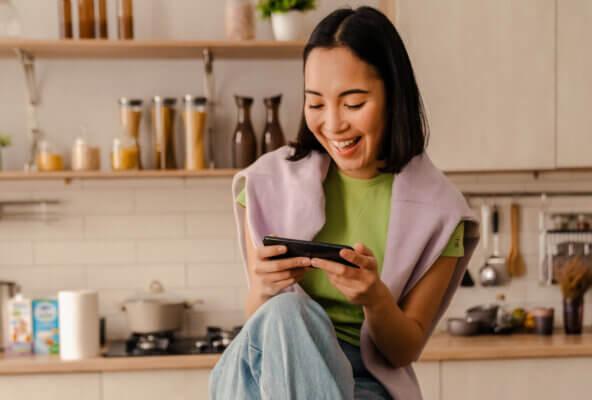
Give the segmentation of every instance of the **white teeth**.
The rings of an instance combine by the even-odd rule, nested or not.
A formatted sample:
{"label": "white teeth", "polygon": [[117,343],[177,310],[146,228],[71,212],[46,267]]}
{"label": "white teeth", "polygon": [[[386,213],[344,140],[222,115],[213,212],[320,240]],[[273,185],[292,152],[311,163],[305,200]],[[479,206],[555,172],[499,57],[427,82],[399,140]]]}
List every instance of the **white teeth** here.
{"label": "white teeth", "polygon": [[355,139],[350,139],[352,140],[340,141],[336,141],[332,140],[331,143],[336,147],[342,149],[340,148],[344,148],[350,145],[355,142]]}

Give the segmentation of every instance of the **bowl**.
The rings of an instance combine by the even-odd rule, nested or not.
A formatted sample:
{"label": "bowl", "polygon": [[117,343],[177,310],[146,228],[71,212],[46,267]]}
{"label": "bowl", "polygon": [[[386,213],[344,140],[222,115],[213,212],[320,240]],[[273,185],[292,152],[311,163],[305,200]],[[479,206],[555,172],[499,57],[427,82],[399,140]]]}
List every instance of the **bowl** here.
{"label": "bowl", "polygon": [[476,335],[479,331],[479,322],[475,321],[468,320],[463,318],[449,318],[447,321],[447,329],[449,334],[453,336],[469,336]]}

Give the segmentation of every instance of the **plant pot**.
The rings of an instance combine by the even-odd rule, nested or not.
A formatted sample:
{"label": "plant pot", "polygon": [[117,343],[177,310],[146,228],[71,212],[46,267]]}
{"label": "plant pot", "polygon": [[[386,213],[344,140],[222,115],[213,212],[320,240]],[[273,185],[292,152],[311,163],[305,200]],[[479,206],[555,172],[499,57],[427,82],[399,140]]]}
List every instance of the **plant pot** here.
{"label": "plant pot", "polygon": [[304,12],[295,10],[282,13],[272,13],[271,17],[272,27],[275,39],[279,41],[304,40],[307,32],[306,25],[305,16]]}
{"label": "plant pot", "polygon": [[578,335],[582,333],[583,319],[583,297],[578,297],[573,299],[567,298],[563,299],[563,306],[564,328],[566,334],[573,335]]}

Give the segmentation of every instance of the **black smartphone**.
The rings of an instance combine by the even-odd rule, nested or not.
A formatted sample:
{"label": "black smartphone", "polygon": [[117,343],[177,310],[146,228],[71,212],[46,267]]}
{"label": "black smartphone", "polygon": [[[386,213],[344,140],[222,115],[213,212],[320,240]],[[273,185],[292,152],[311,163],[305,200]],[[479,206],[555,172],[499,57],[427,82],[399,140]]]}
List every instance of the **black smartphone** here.
{"label": "black smartphone", "polygon": [[296,257],[320,258],[333,261],[355,268],[359,268],[358,266],[342,258],[339,254],[341,249],[348,249],[353,250],[351,246],[328,243],[312,241],[307,241],[271,236],[265,236],[263,240],[263,246],[284,245],[287,249],[287,253],[272,257],[269,259],[280,259]]}

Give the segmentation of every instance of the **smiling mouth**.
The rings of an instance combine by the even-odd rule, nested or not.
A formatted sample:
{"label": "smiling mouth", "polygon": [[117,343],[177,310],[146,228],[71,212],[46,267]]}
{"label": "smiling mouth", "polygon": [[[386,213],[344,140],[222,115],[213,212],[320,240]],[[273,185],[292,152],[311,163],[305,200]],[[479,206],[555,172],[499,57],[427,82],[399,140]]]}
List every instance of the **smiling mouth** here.
{"label": "smiling mouth", "polygon": [[360,136],[354,137],[356,138],[345,140],[329,140],[330,144],[336,149],[339,151],[343,151],[352,148],[359,143],[362,137]]}

